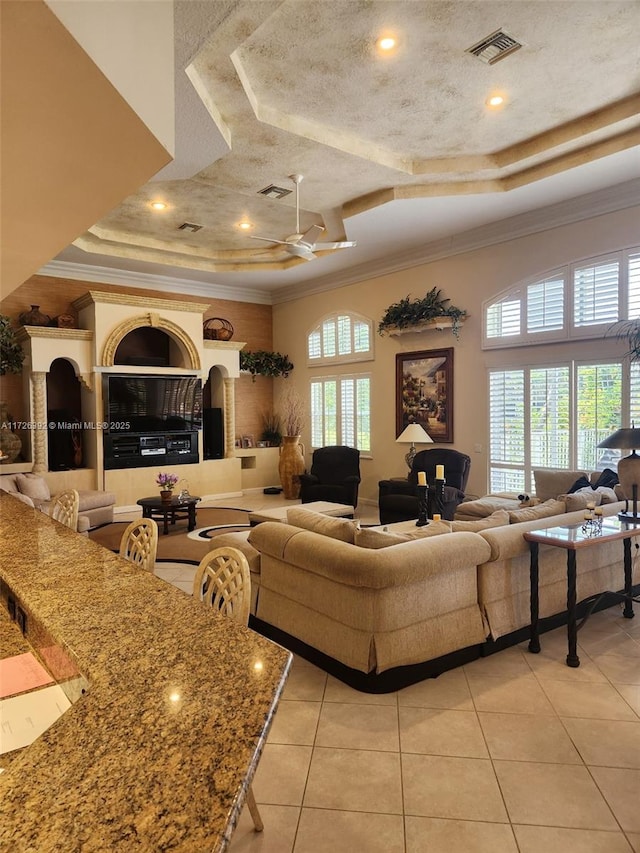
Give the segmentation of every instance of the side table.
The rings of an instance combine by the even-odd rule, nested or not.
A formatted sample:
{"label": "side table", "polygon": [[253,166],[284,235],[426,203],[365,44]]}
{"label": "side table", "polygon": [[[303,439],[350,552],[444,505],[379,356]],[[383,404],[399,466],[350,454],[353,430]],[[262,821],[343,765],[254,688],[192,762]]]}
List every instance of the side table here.
{"label": "side table", "polygon": [[[538,587],[539,577],[538,554],[540,544],[563,548],[567,551],[567,608],[568,616],[567,625],[568,651],[566,662],[569,667],[580,667],[580,662],[577,652],[577,622],[576,618],[577,596],[577,572],[576,559],[577,551],[608,541],[623,539],[624,561],[624,594],[610,593],[619,596],[625,601],[623,616],[630,619],[634,617],[633,602],[640,600],[633,597],[632,578],[631,539],[640,535],[640,526],[620,521],[617,517],[602,518],[602,524],[587,523],[580,525],[564,526],[528,531],[523,534],[530,547],[530,585],[531,589],[530,610],[531,617],[529,651],[533,653],[539,653],[540,647],[538,625]],[[598,600],[605,592],[584,600],[593,602],[592,606],[583,620],[581,626],[585,621]]]}

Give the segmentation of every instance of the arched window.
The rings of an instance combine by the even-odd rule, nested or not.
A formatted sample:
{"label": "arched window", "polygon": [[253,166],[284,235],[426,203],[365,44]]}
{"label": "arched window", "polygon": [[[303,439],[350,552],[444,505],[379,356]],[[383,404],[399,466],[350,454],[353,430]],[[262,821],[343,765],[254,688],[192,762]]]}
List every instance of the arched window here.
{"label": "arched window", "polygon": [[308,335],[308,357],[310,364],[333,362],[350,362],[360,360],[368,360],[373,357],[372,336],[372,321],[353,313],[335,313],[324,318]]}

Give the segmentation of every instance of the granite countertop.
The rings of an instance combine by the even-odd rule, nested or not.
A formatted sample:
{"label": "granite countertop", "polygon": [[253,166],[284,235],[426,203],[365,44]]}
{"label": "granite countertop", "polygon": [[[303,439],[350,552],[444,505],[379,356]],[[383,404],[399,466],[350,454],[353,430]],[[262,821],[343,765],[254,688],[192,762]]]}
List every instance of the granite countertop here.
{"label": "granite countertop", "polygon": [[289,651],[213,612],[198,601],[4,493],[0,497],[0,529],[3,545],[0,572],[4,608],[9,590],[27,614],[27,638],[63,687],[89,683],[86,692],[52,727],[14,759],[0,778],[0,849],[18,853],[106,853],[110,851],[176,851],[195,853],[226,850],[256,766],[292,660]]}

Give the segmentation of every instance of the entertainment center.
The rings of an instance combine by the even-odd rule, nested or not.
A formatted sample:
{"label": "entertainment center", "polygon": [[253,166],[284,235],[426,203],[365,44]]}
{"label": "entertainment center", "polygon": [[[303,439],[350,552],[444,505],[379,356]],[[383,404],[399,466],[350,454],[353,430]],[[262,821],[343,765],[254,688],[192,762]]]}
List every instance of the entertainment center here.
{"label": "entertainment center", "polygon": [[155,466],[159,464],[191,464],[200,462],[198,447],[198,432],[202,427],[202,381],[196,375],[142,375],[128,374],[105,374],[102,379],[105,420],[103,436],[104,470]]}

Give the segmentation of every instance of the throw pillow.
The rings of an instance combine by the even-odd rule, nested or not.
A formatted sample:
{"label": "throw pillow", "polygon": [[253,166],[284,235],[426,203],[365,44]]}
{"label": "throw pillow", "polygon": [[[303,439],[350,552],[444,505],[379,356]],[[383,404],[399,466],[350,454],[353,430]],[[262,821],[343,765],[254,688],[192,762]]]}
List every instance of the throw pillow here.
{"label": "throw pillow", "polygon": [[508,512],[510,524],[526,521],[531,521],[563,513],[565,512],[565,502],[558,500],[550,499],[536,506],[514,510]]}
{"label": "throw pillow", "polygon": [[589,486],[581,489],[571,494],[560,496],[564,499],[567,513],[586,509],[588,503],[592,503],[597,506],[601,503],[601,494],[595,491]]}
{"label": "throw pillow", "polygon": [[356,531],[354,543],[360,547],[372,549],[379,549],[406,542],[452,532],[449,522],[431,522],[427,525],[410,532],[396,533],[370,528],[363,528]]}
{"label": "throw pillow", "polygon": [[600,503],[604,505],[605,504],[616,503],[619,499],[613,487],[599,486],[593,490],[595,494],[599,494],[601,497]]}
{"label": "throw pillow", "polygon": [[452,521],[451,526],[452,532],[476,532],[495,527],[505,526],[509,524],[509,513],[505,510],[500,510],[493,513],[488,517],[474,521]]}
{"label": "throw pillow", "polygon": [[579,477],[586,476],[586,471],[571,471],[551,469],[534,469],[535,494],[540,500],[545,501],[555,498],[559,495],[568,493],[571,487]]}
{"label": "throw pillow", "polygon": [[354,543],[354,535],[357,528],[357,522],[348,519],[336,518],[312,511],[294,507],[287,510],[287,522],[291,525],[352,544]]}
{"label": "throw pillow", "polygon": [[606,468],[601,473],[599,477],[591,486],[595,489],[602,487],[613,489],[619,482],[618,474],[611,469]]}
{"label": "throw pillow", "polygon": [[16,477],[16,482],[19,492],[29,497],[34,501],[46,501],[50,500],[51,496],[49,488],[45,480],[40,476],[36,474],[18,474]]}
{"label": "throw pillow", "polygon": [[582,476],[577,479],[567,491],[567,494],[572,494],[580,491],[584,489],[591,488],[591,484],[589,480],[586,476]]}

